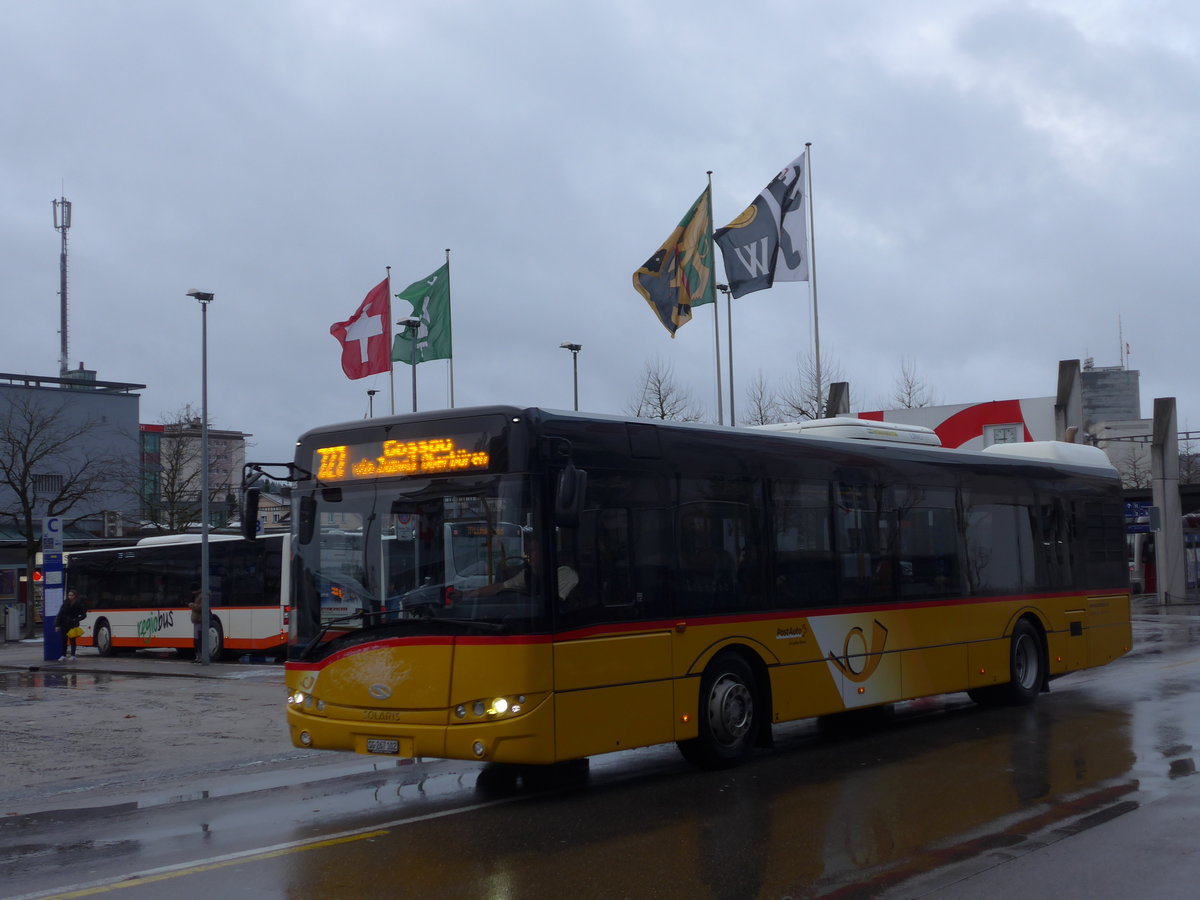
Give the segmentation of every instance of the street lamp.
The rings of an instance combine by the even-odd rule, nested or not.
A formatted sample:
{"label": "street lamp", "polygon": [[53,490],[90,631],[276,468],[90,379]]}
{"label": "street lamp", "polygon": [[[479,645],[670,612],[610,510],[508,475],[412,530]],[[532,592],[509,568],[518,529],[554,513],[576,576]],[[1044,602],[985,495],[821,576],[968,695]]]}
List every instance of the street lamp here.
{"label": "street lamp", "polygon": [[202,315],[202,367],[201,452],[201,609],[201,646],[196,649],[203,665],[209,665],[210,639],[209,617],[210,613],[209,582],[209,535],[210,525],[209,502],[209,455],[207,381],[207,306],[214,298],[214,294],[193,289],[186,293],[200,302]]}
{"label": "street lamp", "polygon": [[368,389],[367,392],[369,400],[369,418],[373,418],[373,398],[376,393],[378,393],[378,389]]}
{"label": "street lamp", "polygon": [[569,350],[572,354],[573,360],[574,403],[575,412],[579,410],[578,373],[578,356],[579,352],[582,348],[581,344],[565,342],[560,344],[560,348]]}
{"label": "street lamp", "polygon": [[422,323],[421,318],[410,317],[398,320],[397,325],[411,330],[410,339],[410,359],[412,383],[412,411],[417,413],[417,394],[416,363],[417,331]]}

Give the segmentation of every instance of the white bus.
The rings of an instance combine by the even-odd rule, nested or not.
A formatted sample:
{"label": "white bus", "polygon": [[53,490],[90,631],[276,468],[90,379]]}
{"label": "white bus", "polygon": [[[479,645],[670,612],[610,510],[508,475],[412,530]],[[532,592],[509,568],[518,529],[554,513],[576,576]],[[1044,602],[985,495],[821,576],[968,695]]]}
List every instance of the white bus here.
{"label": "white bus", "polygon": [[[184,656],[194,656],[194,631],[187,605],[201,581],[201,540],[199,535],[175,535],[142,539],[136,546],[69,553],[65,558],[66,589],[76,591],[88,609],[79,646],[93,646],[106,657],[123,650],[172,648]],[[285,648],[289,625],[289,582],[290,534],[262,536],[252,541],[229,535],[209,535],[209,647],[214,659],[223,654],[272,654]]]}

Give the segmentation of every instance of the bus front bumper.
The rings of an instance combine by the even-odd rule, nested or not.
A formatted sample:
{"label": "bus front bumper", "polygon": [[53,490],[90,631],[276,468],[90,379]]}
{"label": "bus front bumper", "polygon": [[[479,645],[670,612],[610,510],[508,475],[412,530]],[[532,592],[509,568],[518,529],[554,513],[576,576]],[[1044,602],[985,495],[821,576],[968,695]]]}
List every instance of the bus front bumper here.
{"label": "bus front bumper", "polygon": [[[366,718],[380,715],[372,710],[361,710],[362,720],[314,715],[290,705],[286,717],[294,746],[310,749],[346,751],[368,755],[401,758],[436,758],[534,764],[555,763],[553,702],[547,697],[531,709],[505,719],[455,722],[448,725],[388,721]],[[445,717],[454,718],[448,710]]]}

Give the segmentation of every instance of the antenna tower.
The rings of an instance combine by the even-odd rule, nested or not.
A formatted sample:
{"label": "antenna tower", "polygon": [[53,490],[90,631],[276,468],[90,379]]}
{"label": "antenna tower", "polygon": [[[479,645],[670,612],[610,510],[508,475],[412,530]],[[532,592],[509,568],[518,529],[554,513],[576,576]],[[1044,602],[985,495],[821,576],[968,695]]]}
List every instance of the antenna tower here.
{"label": "antenna tower", "polygon": [[61,233],[60,274],[60,377],[66,378],[69,370],[68,345],[68,298],[67,265],[68,231],[71,225],[71,202],[63,198],[52,201],[54,214],[54,228]]}

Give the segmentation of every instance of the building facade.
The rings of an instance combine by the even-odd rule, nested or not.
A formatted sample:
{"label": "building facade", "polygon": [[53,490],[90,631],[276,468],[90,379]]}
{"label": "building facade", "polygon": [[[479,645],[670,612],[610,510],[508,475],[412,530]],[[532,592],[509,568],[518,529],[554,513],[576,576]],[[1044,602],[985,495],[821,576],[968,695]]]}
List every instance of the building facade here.
{"label": "building facade", "polygon": [[138,426],[141,384],[100,381],[82,365],[65,378],[0,373],[0,603],[17,601],[28,560],[28,538],[40,541],[42,519],[49,514],[62,517],[66,541],[77,544],[102,539],[138,514],[139,441]]}

